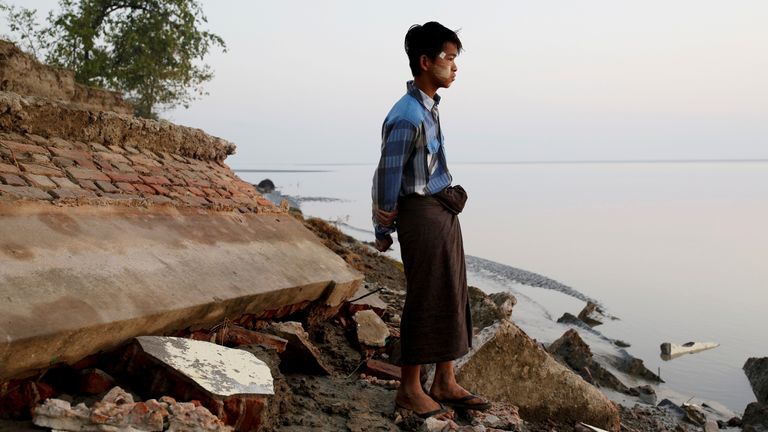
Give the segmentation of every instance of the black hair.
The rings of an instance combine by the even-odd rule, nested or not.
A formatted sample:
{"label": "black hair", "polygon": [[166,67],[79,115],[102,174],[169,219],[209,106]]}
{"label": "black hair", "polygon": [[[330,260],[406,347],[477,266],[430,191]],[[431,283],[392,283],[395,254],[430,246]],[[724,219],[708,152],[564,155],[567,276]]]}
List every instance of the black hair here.
{"label": "black hair", "polygon": [[448,42],[455,44],[460,52],[462,51],[462,44],[457,34],[457,32],[449,29],[437,22],[432,21],[421,25],[416,24],[410,27],[406,35],[404,44],[406,53],[409,59],[409,66],[414,77],[421,73],[420,64],[420,59],[422,55],[427,55],[428,58],[434,60],[443,49],[443,45]]}

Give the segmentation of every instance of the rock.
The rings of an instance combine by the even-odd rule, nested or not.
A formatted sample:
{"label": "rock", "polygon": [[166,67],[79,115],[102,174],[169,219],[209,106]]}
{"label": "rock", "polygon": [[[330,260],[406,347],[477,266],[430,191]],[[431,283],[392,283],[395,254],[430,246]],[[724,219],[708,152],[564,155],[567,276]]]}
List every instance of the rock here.
{"label": "rock", "polygon": [[489,295],[491,299],[500,309],[505,315],[505,318],[510,318],[513,311],[513,309],[517,302],[517,300],[515,296],[508,292],[500,292],[496,293],[493,293]]}
{"label": "rock", "polygon": [[715,432],[719,431],[719,427],[717,421],[716,421],[712,419],[708,419],[704,425],[704,432]]}
{"label": "rock", "polygon": [[706,416],[702,409],[698,405],[692,404],[683,404],[682,407],[686,415],[685,419],[691,423],[698,426],[702,426],[707,422]]}
{"label": "rock", "polygon": [[741,428],[743,425],[742,419],[738,417],[734,416],[727,421],[726,424],[727,427],[737,427]]}
{"label": "rock", "polygon": [[275,189],[275,184],[269,179],[265,179],[261,181],[256,185],[257,190],[262,193],[270,193],[274,191]]}
{"label": "rock", "polygon": [[487,412],[471,411],[467,411],[465,415],[469,417],[472,425],[476,427],[476,431],[479,427],[486,428],[485,430],[494,430],[515,431],[520,430],[522,423],[517,407],[508,403],[494,401],[491,408]]}
{"label": "rock", "polygon": [[758,402],[764,403],[768,403],[768,357],[763,357],[761,358],[749,358],[743,367]]}
{"label": "rock", "polygon": [[629,355],[625,358],[618,362],[615,366],[620,370],[630,375],[642,378],[652,382],[664,382],[658,375],[646,368],[642,360]]}
{"label": "rock", "polygon": [[[91,409],[81,403],[72,408],[69,402],[58,399],[47,399],[43,405],[36,407],[33,420],[35,425],[61,431],[108,431],[125,432],[144,431],[231,432],[232,428],[225,425],[204,407],[191,403],[178,403],[172,398],[164,397],[159,401],[152,399],[142,402],[134,402],[131,396],[119,387],[114,387],[100,402],[96,402]],[[163,429],[167,422],[169,429]]]}
{"label": "rock", "polygon": [[390,336],[390,332],[388,328],[381,318],[373,310],[364,310],[356,313],[353,318],[357,325],[357,337],[360,344],[375,347],[382,347],[386,346],[386,339]]}
{"label": "rock", "polygon": [[304,330],[300,322],[281,322],[270,325],[266,330],[289,341],[285,351],[280,356],[281,360],[280,369],[286,373],[299,372],[308,374],[323,375],[331,375],[331,368],[325,364],[317,347],[310,341],[309,336]]}
{"label": "rock", "polygon": [[55,393],[54,389],[45,383],[32,381],[14,380],[4,384],[0,391],[0,418],[13,419],[19,420],[31,418],[32,409],[39,403],[53,396]]}
{"label": "rock", "polygon": [[637,396],[644,403],[651,405],[656,405],[657,400],[657,396],[655,390],[649,385],[642,385],[644,386],[639,386],[629,389],[629,393],[634,396]]}
{"label": "rock", "polygon": [[622,340],[617,340],[619,339],[613,341],[613,343],[617,346],[621,348],[627,348],[631,346],[630,344]]}
{"label": "rock", "polygon": [[401,371],[400,367],[392,364],[377,360],[371,359],[366,361],[365,366],[365,373],[385,380],[401,380]]}
{"label": "rock", "polygon": [[352,316],[359,311],[370,309],[374,311],[377,315],[382,316],[388,306],[376,293],[372,293],[363,286],[361,285],[352,297],[353,301],[350,302],[348,306],[348,313]]}
{"label": "rock", "polygon": [[473,286],[468,286],[468,292],[473,326],[479,329],[487,327],[498,321],[507,317],[507,316],[495,302],[484,292],[478,288]]}
{"label": "rock", "polygon": [[576,372],[589,383],[614,389],[621,392],[627,392],[628,388],[616,377],[601,365],[593,360],[593,356],[589,347],[581,338],[576,330],[570,329],[563,334],[559,339],[550,344],[547,350],[558,358],[563,360],[564,363]]}
{"label": "rock", "polygon": [[569,324],[580,326],[586,324],[582,321],[577,317],[570,313],[566,312],[557,320],[558,323]]}
{"label": "rock", "polygon": [[78,372],[77,381],[77,392],[94,395],[103,393],[115,387],[115,379],[110,375],[100,369],[94,368],[87,369],[84,369]]}
{"label": "rock", "polygon": [[768,403],[753,402],[748,404],[742,417],[743,431],[746,432],[768,432]]}
{"label": "rock", "polygon": [[571,424],[582,421],[613,431],[619,431],[619,416],[617,407],[596,388],[559,363],[534,341],[510,321],[505,320],[483,331],[478,337],[471,352],[456,362],[457,377],[460,384],[495,401],[507,402],[518,407],[523,418],[533,421],[543,421],[552,420],[558,423]]}
{"label": "rock", "polygon": [[132,380],[132,386],[141,394],[152,396],[169,395],[181,400],[196,400],[225,423],[239,430],[257,430],[262,422],[262,413],[269,402],[269,396],[274,393],[272,377],[268,366],[252,354],[243,350],[223,347],[212,343],[181,338],[144,336],[138,338],[124,351],[116,370]]}
{"label": "rock", "polygon": [[656,406],[663,408],[676,415],[683,418],[686,414],[685,410],[678,405],[668,399],[664,399]]}
{"label": "rock", "polygon": [[605,315],[603,310],[593,302],[588,302],[584,309],[579,313],[578,318],[582,321],[586,323],[591,326],[595,326],[603,324],[607,317]]}

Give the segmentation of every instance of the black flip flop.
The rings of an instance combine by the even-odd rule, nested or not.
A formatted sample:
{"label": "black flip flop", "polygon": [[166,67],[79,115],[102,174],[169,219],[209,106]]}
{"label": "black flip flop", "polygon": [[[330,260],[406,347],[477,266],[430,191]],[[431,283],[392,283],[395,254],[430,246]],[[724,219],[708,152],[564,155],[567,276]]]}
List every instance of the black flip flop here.
{"label": "black flip flop", "polygon": [[479,395],[471,394],[460,398],[452,399],[435,399],[436,401],[454,409],[455,410],[467,410],[486,411],[490,409],[492,405],[490,402],[484,401],[480,403],[471,404],[467,402],[473,399],[478,399],[483,400]]}
{"label": "black flip flop", "polygon": [[410,409],[404,407],[396,403],[396,409],[407,411],[412,413],[422,419],[429,419],[427,418],[438,416],[442,414],[452,411],[440,402],[440,408],[430,411],[422,413],[418,413]]}

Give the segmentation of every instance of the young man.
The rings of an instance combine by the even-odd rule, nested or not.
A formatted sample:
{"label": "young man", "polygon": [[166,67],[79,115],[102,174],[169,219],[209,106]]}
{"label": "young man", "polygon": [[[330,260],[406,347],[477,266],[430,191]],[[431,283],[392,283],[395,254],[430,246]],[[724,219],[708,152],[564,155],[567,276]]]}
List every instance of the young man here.
{"label": "young man", "polygon": [[[436,22],[410,27],[405,38],[405,48],[414,80],[407,82],[407,92],[394,106],[385,119],[382,130],[381,158],[373,179],[373,216],[377,250],[386,251],[392,244],[391,234],[397,229],[407,284],[407,294],[401,322],[402,380],[396,396],[396,406],[412,411],[424,418],[432,416],[445,418],[453,415],[442,404],[457,409],[487,410],[491,404],[457,385],[452,361],[467,353],[471,344],[472,328],[468,299],[463,245],[457,211],[447,204],[458,189],[450,188],[452,178],[447,166],[438,109],[440,98],[436,90],[450,87],[456,77],[456,59],[463,47],[456,33]],[[428,395],[420,384],[420,365],[436,363],[435,379]]]}

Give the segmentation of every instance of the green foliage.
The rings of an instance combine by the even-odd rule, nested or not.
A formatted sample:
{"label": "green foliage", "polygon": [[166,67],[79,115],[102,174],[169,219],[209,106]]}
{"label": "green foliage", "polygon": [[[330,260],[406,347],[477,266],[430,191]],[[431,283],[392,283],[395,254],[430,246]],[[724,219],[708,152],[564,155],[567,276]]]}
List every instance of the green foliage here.
{"label": "green foliage", "polygon": [[199,28],[207,21],[196,0],[59,0],[59,14],[49,13],[49,27],[39,29],[35,25],[35,11],[3,6],[12,31],[31,34],[27,39],[35,42],[35,49],[25,48],[39,57],[43,48],[46,62],[75,71],[77,82],[121,91],[135,104],[137,116],[156,118],[158,109],[166,109],[181,105],[186,107],[198,96],[205,94],[202,85],[213,77],[210,67],[201,62],[211,49],[218,46],[226,51],[226,46],[221,37]]}

